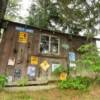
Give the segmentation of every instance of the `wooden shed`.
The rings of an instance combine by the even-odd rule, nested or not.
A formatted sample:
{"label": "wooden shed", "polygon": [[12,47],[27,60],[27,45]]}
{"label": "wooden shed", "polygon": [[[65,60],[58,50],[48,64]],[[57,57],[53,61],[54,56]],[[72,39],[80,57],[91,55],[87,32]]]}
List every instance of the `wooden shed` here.
{"label": "wooden shed", "polygon": [[[9,21],[5,21],[7,24],[4,32],[2,42],[1,40],[0,55],[0,73],[6,74],[8,77],[10,82],[11,81],[15,81],[20,79],[23,77],[28,76],[29,80],[41,80],[45,79],[47,80],[51,80],[53,79],[53,75],[52,74],[54,70],[57,66],[61,65],[65,67],[69,64],[69,61],[75,61],[79,55],[76,49],[80,47],[80,45],[87,43],[87,38],[85,37],[68,34],[53,31],[39,28],[27,25]],[[92,40],[95,42],[95,39]]]}

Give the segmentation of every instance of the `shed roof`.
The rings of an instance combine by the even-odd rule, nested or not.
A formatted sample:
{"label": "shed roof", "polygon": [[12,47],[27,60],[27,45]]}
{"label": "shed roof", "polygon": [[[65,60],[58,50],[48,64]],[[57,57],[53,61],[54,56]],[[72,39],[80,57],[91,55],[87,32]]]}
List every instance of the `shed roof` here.
{"label": "shed roof", "polygon": [[[9,24],[13,24],[27,28],[31,29],[35,29],[39,31],[40,31],[44,32],[42,31],[51,33],[56,34],[60,34],[72,37],[76,37],[79,38],[77,37],[82,38],[88,38],[86,36],[76,35],[74,34],[64,33],[60,31],[56,31],[43,28],[36,27],[31,25],[24,24],[22,23],[16,22],[5,20],[3,21],[6,22]],[[100,41],[100,38],[93,38],[91,39],[98,40]]]}

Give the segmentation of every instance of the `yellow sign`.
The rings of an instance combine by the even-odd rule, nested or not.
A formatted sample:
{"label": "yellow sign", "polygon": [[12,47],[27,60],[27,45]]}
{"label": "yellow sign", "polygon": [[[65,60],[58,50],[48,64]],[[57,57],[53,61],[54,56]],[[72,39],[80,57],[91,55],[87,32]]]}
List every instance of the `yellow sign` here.
{"label": "yellow sign", "polygon": [[40,66],[45,72],[50,66],[46,60],[44,61],[40,64]]}
{"label": "yellow sign", "polygon": [[63,72],[60,74],[60,80],[66,80],[67,76],[67,73]]}
{"label": "yellow sign", "polygon": [[38,63],[38,57],[34,56],[31,56],[31,64],[33,64],[37,65]]}
{"label": "yellow sign", "polygon": [[27,43],[28,39],[28,34],[25,32],[20,32],[19,35],[19,40],[17,40],[21,43]]}

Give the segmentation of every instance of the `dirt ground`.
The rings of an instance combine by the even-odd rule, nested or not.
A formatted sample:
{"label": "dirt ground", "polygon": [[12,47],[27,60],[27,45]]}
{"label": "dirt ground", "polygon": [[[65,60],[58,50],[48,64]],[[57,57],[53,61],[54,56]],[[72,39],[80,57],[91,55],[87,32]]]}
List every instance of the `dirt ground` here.
{"label": "dirt ground", "polygon": [[22,92],[20,91],[21,92],[17,92],[1,91],[0,94],[0,100],[100,100],[100,85],[97,85],[90,87],[91,88],[87,91],[71,90],[69,89],[65,90],[57,89],[58,88],[47,90],[33,91],[29,92],[31,91],[26,91]]}

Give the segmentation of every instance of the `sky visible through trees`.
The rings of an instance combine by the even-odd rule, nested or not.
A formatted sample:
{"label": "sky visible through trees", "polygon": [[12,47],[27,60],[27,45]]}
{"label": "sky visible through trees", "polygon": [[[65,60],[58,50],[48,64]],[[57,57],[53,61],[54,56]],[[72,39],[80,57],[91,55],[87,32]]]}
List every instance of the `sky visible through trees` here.
{"label": "sky visible through trees", "polygon": [[[94,33],[99,33],[100,29],[100,12],[99,14],[100,8],[100,1],[98,0],[47,0],[21,0],[16,2],[16,0],[8,0],[13,2],[12,5],[11,5],[7,7],[11,9],[7,9],[6,18],[9,20],[15,21],[23,23],[26,23],[37,27],[51,29],[55,30],[59,30],[63,32],[71,33],[72,34],[76,32],[77,35],[77,33],[81,33],[81,34],[85,32],[86,34],[90,34],[90,36],[92,32],[94,36]],[[34,21],[35,19],[35,23]],[[16,7],[13,7],[14,6]]]}

